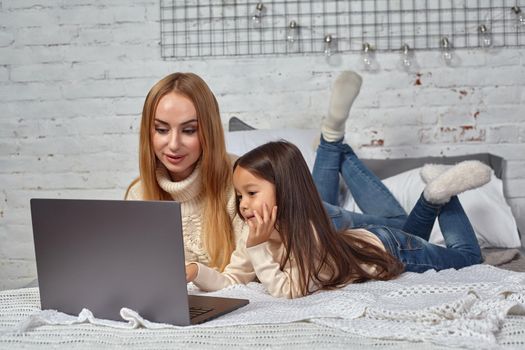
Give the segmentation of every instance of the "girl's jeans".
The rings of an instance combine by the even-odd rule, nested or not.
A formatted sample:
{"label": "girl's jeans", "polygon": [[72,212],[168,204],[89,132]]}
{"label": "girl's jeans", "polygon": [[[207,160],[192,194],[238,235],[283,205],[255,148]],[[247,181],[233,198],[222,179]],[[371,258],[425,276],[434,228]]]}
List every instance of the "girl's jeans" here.
{"label": "girl's jeans", "polygon": [[[376,235],[382,242],[387,250],[405,265],[405,271],[422,272],[431,269],[461,268],[482,262],[481,252],[473,229],[457,197],[452,197],[450,201],[443,205],[435,205],[426,201],[422,195],[407,218],[405,211],[381,181],[358,158],[349,145],[338,142],[327,142],[322,137],[317,153],[313,171],[314,180],[328,213],[337,229],[363,227]],[[353,197],[363,214],[348,211],[338,206],[339,186],[339,174],[341,174]],[[427,242],[437,217],[445,240],[446,248]]]}
{"label": "girl's jeans", "polygon": [[[313,177],[326,209],[335,227],[339,229],[358,227],[374,224],[402,228],[407,218],[406,212],[378,177],[367,168],[356,155],[350,146],[339,141],[335,142],[327,142],[322,137],[317,152],[313,170]],[[356,203],[363,213],[355,213],[341,208],[338,203],[340,174],[341,174]]]}
{"label": "girl's jeans", "polygon": [[[367,230],[375,234],[382,242],[387,250],[405,265],[405,271],[422,272],[431,269],[439,270],[451,268],[457,269],[482,262],[480,247],[470,222],[463,209],[457,196],[452,197],[450,201],[443,205],[434,205],[426,201],[422,194],[412,210],[402,230],[386,226],[374,225],[366,226]],[[438,246],[428,242],[429,237],[436,218],[438,218],[441,230],[447,247]]]}

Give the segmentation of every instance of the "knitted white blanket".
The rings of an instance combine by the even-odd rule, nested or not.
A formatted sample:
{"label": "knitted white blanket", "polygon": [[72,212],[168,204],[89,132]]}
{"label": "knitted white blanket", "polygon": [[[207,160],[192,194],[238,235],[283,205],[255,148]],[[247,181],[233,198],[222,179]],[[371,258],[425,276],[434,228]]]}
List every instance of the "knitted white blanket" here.
{"label": "knitted white blanket", "polygon": [[[460,270],[430,271],[423,274],[405,273],[398,279],[386,282],[371,282],[350,285],[340,290],[317,293],[307,297],[291,300],[273,298],[266,293],[260,284],[239,285],[207,295],[250,299],[250,304],[229,314],[195,327],[212,327],[254,324],[286,323],[304,320],[368,337],[416,341],[427,341],[448,346],[459,346],[479,349],[495,346],[496,335],[508,314],[525,315],[525,273],[512,272],[485,265],[477,265]],[[21,325],[26,329],[45,324],[70,324],[86,322],[116,327],[170,328],[174,326],[151,323],[142,319],[131,311],[123,310],[128,323],[97,320],[88,311],[76,317],[42,311],[34,314]],[[200,293],[193,288],[192,292]]]}

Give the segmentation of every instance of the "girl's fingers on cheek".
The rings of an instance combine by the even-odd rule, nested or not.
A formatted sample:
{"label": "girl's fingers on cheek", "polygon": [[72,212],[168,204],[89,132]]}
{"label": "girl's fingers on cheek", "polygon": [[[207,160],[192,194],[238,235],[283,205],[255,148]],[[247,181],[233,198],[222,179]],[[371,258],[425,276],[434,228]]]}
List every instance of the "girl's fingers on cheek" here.
{"label": "girl's fingers on cheek", "polygon": [[269,211],[267,203],[264,203],[263,208],[263,217],[265,220],[266,221],[269,215]]}
{"label": "girl's fingers on cheek", "polygon": [[259,225],[263,223],[263,220],[259,213],[256,211],[254,211],[254,214],[256,218]]}

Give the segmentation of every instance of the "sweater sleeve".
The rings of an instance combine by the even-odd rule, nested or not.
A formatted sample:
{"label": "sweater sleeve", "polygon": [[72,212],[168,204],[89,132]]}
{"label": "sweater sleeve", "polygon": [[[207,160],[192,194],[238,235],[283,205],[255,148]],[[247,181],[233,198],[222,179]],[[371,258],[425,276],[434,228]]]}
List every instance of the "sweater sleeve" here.
{"label": "sweater sleeve", "polygon": [[299,283],[299,276],[297,268],[291,259],[290,263],[281,270],[279,260],[276,256],[275,251],[272,250],[269,241],[255,246],[246,249],[247,250],[255,270],[255,272],[259,280],[265,287],[272,296],[282,298],[295,298],[303,296]]}
{"label": "sweater sleeve", "polygon": [[196,263],[198,267],[198,272],[196,277],[193,282],[199,289],[206,291],[215,291],[236,284],[246,284],[255,280],[255,273],[253,267],[246,250],[246,236],[243,235],[237,243],[236,248],[232,254],[230,262],[222,273],[207,266],[200,263]]}
{"label": "sweater sleeve", "polygon": [[299,280],[296,267],[286,267],[283,272],[280,268],[280,257],[282,250],[282,245],[273,243],[265,242],[253,247],[246,248],[246,241],[247,233],[238,242],[236,250],[233,253],[229,264],[222,273],[197,262],[198,270],[197,277],[192,282],[203,291],[215,291],[236,284],[245,284],[254,281],[256,276],[271,295],[277,297],[293,298],[303,296],[299,287]]}

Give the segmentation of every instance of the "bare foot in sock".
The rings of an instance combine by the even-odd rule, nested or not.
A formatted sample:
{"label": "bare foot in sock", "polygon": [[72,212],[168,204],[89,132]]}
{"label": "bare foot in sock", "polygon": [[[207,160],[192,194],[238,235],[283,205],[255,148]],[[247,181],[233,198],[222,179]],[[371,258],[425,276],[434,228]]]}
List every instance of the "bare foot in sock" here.
{"label": "bare foot in sock", "polygon": [[426,200],[434,204],[443,204],[448,202],[452,196],[459,194],[465,191],[479,187],[489,182],[491,175],[491,168],[479,161],[472,160],[459,163],[444,172],[427,185],[424,190],[423,194]]}
{"label": "bare foot in sock", "polygon": [[321,129],[323,137],[326,141],[333,142],[340,140],[344,137],[346,126],[346,121],[348,117],[350,109],[355,99],[359,93],[362,83],[362,77],[353,71],[344,71],[338,76],[333,85],[328,115],[322,122]]}

